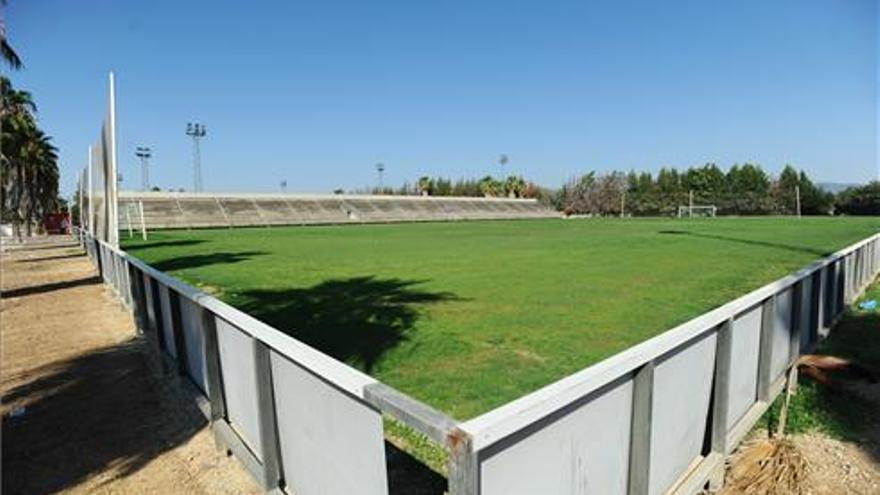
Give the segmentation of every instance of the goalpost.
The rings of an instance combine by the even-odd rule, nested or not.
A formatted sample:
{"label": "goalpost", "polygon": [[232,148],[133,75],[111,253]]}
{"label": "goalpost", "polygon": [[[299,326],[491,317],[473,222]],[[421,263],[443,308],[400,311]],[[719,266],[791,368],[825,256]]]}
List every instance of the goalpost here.
{"label": "goalpost", "polygon": [[691,218],[698,216],[715,217],[717,212],[717,207],[714,205],[694,205],[694,193],[692,189],[689,193],[689,205],[679,205],[677,214],[678,218],[686,217]]}
{"label": "goalpost", "polygon": [[678,208],[678,218],[686,217],[691,218],[699,216],[708,217],[715,217],[717,212],[717,207],[714,205],[680,205]]}

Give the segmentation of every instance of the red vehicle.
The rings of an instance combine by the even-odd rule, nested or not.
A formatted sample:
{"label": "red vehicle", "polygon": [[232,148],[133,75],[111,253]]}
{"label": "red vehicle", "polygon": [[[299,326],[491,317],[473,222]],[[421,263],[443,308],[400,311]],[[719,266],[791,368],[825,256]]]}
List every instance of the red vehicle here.
{"label": "red vehicle", "polygon": [[46,216],[44,224],[47,233],[52,234],[71,234],[71,218],[69,213],[65,212],[66,213],[53,213]]}

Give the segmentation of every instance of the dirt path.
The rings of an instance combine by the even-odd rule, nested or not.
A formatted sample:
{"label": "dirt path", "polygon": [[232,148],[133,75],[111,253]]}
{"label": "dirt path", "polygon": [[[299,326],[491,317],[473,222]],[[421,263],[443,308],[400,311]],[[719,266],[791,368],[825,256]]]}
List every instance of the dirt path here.
{"label": "dirt path", "polygon": [[100,280],[78,247],[67,238],[42,239],[0,254],[0,345],[0,391],[2,395],[2,493],[80,493],[261,493],[258,487],[241,466],[215,449],[212,435],[196,406],[179,395],[147,364],[145,342],[135,338],[131,318]]}

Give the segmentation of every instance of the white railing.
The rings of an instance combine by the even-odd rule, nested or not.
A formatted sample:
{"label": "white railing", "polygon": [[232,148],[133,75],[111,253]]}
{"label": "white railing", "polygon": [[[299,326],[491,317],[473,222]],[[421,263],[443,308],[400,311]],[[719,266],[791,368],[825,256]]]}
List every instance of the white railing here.
{"label": "white railing", "polygon": [[530,394],[459,425],[462,436],[468,440],[454,454],[451,482],[451,493],[505,494],[558,493],[624,493],[637,494],[696,493],[708,483],[718,487],[723,479],[723,459],[749,431],[783,387],[786,371],[803,351],[822,339],[845,307],[880,271],[880,235],[875,235],[651,339]]}
{"label": "white railing", "polygon": [[205,396],[202,402],[216,436],[267,489],[299,494],[388,493],[382,415],[389,415],[437,442],[449,453],[449,492],[454,495],[560,493],[639,494],[696,493],[708,483],[718,486],[723,474],[723,458],[738,444],[783,387],[785,374],[801,352],[821,340],[845,307],[880,271],[880,233],[592,366],[473,419],[461,423],[296,340],[291,337],[79,230],[77,234],[101,275],[133,313],[139,328]]}
{"label": "white railing", "polygon": [[210,420],[216,439],[239,459],[267,491],[282,489],[294,494],[323,493],[388,494],[382,414],[388,414],[441,443],[455,422],[437,411],[377,382],[372,378],[296,340],[242,312],[158,270],[88,234],[77,231],[87,253],[103,278],[131,311],[140,331],[193,383],[202,396],[199,404]]}

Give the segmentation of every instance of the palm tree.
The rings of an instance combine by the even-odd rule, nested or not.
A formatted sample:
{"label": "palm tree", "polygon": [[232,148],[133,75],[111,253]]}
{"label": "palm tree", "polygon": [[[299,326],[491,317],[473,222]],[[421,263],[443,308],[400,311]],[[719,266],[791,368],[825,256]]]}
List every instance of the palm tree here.
{"label": "palm tree", "polygon": [[[13,69],[18,70],[23,66],[20,58],[9,43],[6,36],[5,21],[5,16],[0,15],[0,53],[4,61]],[[6,4],[6,0],[1,0],[0,5],[5,8]]]}
{"label": "palm tree", "polygon": [[2,156],[0,163],[0,213],[3,219],[13,223],[18,237],[21,238],[21,223],[26,225],[28,235],[32,234],[32,227],[57,207],[58,186],[57,149],[51,142],[51,138],[39,129],[34,114],[36,108],[29,92],[14,89],[8,79],[0,77],[0,89],[2,93],[2,133],[0,141]]}
{"label": "palm tree", "polygon": [[505,180],[504,187],[505,191],[509,197],[517,198],[522,196],[525,190],[526,186],[524,179],[521,177],[514,176],[510,176]]}
{"label": "palm tree", "polygon": [[434,188],[434,183],[432,179],[428,176],[424,176],[418,179],[417,185],[421,195],[426,196],[431,195]]}

